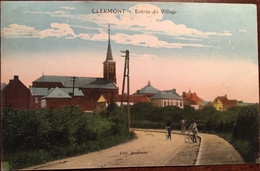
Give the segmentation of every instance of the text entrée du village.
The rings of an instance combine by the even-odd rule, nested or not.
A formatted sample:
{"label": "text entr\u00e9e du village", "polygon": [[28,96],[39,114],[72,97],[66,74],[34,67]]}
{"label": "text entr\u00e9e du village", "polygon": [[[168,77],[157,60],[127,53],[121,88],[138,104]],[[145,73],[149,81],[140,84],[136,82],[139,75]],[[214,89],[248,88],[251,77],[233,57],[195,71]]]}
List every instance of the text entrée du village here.
{"label": "text entr\u00e9e du village", "polygon": [[[157,10],[153,9],[153,10],[148,9],[144,10],[136,9],[133,12],[136,14],[158,14],[160,13],[165,14],[169,14],[173,15],[177,14],[177,11],[175,11],[171,9],[165,9]],[[100,14],[104,14],[108,13],[107,14],[111,13],[118,14],[122,14],[126,12],[128,10],[122,9],[103,9],[93,8],[92,11],[92,13]]]}

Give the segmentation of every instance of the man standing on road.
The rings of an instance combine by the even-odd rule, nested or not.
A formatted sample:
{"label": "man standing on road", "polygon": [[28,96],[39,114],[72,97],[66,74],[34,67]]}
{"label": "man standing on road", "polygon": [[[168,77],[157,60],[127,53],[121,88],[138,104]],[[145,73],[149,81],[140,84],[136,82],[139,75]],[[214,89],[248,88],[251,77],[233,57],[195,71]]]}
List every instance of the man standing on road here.
{"label": "man standing on road", "polygon": [[193,134],[193,142],[196,143],[197,143],[197,134],[198,132],[197,125],[194,120],[192,120],[192,124],[190,125],[189,130],[191,130]]}
{"label": "man standing on road", "polygon": [[185,134],[186,126],[186,121],[187,120],[183,119],[181,121],[181,128],[182,134]]}
{"label": "man standing on road", "polygon": [[166,122],[166,127],[168,132],[168,136],[166,138],[171,140],[171,136],[172,124],[170,120],[168,120],[167,124]]}

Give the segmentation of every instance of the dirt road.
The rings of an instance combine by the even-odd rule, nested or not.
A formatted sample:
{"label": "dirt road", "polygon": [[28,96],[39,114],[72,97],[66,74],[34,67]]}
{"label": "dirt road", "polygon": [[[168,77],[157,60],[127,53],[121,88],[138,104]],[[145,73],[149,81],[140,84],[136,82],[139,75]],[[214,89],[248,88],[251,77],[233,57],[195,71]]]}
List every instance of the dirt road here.
{"label": "dirt road", "polygon": [[235,150],[233,146],[223,139],[215,135],[199,133],[200,139],[200,143],[184,143],[184,135],[180,135],[180,131],[173,131],[172,140],[166,140],[166,134],[164,130],[149,130],[135,129],[135,131],[137,138],[126,143],[107,149],[75,157],[55,161],[25,169],[25,170],[50,169],[68,169],[91,168],[100,168],[123,167],[161,166],[179,166],[202,165],[227,164],[241,164],[245,163],[240,154]]}
{"label": "dirt road", "polygon": [[35,169],[65,169],[88,168],[95,168],[118,167],[151,166],[168,166],[195,165],[196,160],[199,149],[199,143],[184,143],[184,136],[180,134],[172,134],[172,141],[166,140],[165,132],[160,131],[154,132],[145,131],[139,130],[135,130],[137,138],[129,142],[107,149],[95,152],[89,153],[88,154],[47,163],[45,164],[32,167],[26,169],[30,170]]}

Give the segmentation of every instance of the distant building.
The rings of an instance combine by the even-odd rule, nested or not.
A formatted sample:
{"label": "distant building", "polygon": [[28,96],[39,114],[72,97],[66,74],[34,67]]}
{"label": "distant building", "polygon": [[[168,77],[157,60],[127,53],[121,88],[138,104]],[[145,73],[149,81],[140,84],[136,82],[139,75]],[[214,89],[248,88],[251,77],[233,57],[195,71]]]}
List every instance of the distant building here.
{"label": "distant building", "polygon": [[75,81],[73,81],[73,77],[67,76],[45,76],[45,75],[34,81],[32,86],[30,89],[32,94],[31,107],[34,108],[40,108],[44,107],[49,108],[60,108],[68,105],[79,106],[82,110],[89,111],[93,111],[95,108],[100,97],[103,96],[110,102],[110,101],[114,95],[118,94],[118,89],[115,83],[111,81],[107,80],[103,78],[79,77],[75,77]]}
{"label": "distant building", "polygon": [[153,104],[160,107],[173,106],[175,106],[183,109],[184,107],[183,101],[181,97],[176,93],[176,89],[172,89],[174,90],[160,91],[156,94],[150,98],[150,99],[152,103]]}
{"label": "distant building", "polygon": [[9,83],[2,88],[2,85],[5,85],[3,84],[1,84],[1,107],[4,108],[24,109],[28,109],[30,108],[29,104],[30,98],[30,92],[28,88],[20,81],[18,76],[16,75],[15,75],[13,80],[10,80]]}
{"label": "distant building", "polygon": [[137,92],[132,95],[144,95],[148,97],[149,98],[153,96],[159,92],[159,90],[155,88],[151,85],[150,81],[148,81],[148,84],[144,87],[142,89],[135,91]]}
{"label": "distant building", "polygon": [[190,89],[189,92],[183,92],[182,96],[184,103],[185,106],[190,106],[197,110],[202,109],[203,107],[203,102],[201,98],[199,98],[195,92],[193,93],[191,93]]}
{"label": "distant building", "polygon": [[[147,96],[143,95],[130,95],[129,102],[130,105],[133,105],[139,103],[151,103],[151,102]],[[115,101],[118,106],[122,105],[121,104],[122,99],[122,95],[116,95],[115,97]],[[127,95],[124,95],[123,104],[123,105],[127,105],[128,99]]]}
{"label": "distant building", "polygon": [[227,95],[223,96],[218,96],[217,99],[216,97],[212,103],[213,106],[216,110],[221,111],[225,111],[232,107],[233,107],[237,106],[238,102],[237,100],[229,100],[227,97]]}
{"label": "distant building", "polygon": [[172,106],[176,106],[180,108],[184,108],[184,106],[182,98],[177,94],[176,89],[161,91],[155,88],[151,85],[150,81],[148,81],[148,84],[144,87],[142,89],[135,91],[137,92],[132,95],[135,96],[137,95],[142,96],[146,96],[150,100],[152,104],[161,107]]}
{"label": "distant building", "polygon": [[1,91],[6,85],[6,83],[1,83]]}
{"label": "distant building", "polygon": [[56,109],[64,107],[69,105],[72,106],[76,106],[80,107],[83,111],[94,111],[98,107],[100,107],[100,103],[104,103],[104,99],[108,104],[114,96],[118,95],[118,88],[116,84],[116,63],[113,59],[110,41],[110,30],[109,28],[108,41],[108,45],[106,59],[103,63],[103,78],[83,77],[59,76],[48,75],[44,75],[32,82],[32,86],[29,87],[29,89],[18,79],[18,75],[14,77],[14,80],[10,80],[10,83],[3,88],[1,83],[1,91],[2,95],[1,104],[2,107],[9,107],[22,109],[26,109],[47,108]]}

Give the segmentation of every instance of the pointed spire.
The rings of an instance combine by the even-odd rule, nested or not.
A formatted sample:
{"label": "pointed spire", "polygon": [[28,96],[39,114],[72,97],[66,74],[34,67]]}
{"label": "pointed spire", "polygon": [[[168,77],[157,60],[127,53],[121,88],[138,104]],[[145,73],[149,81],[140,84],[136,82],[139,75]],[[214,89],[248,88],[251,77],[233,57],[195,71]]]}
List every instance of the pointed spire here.
{"label": "pointed spire", "polygon": [[112,52],[110,42],[110,25],[108,25],[108,45],[107,52],[106,61],[110,60],[111,61],[112,60],[113,62]]}
{"label": "pointed spire", "polygon": [[150,83],[150,79],[148,82],[148,86],[152,85]]}
{"label": "pointed spire", "polygon": [[108,39],[110,42],[110,25],[108,25]]}

